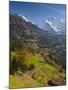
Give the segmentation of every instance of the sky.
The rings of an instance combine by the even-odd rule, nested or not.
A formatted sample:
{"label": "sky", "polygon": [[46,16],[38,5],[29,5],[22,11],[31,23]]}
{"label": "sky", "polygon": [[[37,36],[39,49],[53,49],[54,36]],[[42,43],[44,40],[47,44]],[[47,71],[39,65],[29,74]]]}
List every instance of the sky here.
{"label": "sky", "polygon": [[65,13],[66,9],[66,5],[62,4],[54,4],[40,3],[25,2],[11,1],[9,3],[9,13],[14,14],[19,14],[24,15],[27,19],[33,23],[38,25],[38,26],[42,27],[47,17],[54,17],[58,20],[61,19],[65,19],[65,15],[66,11]]}

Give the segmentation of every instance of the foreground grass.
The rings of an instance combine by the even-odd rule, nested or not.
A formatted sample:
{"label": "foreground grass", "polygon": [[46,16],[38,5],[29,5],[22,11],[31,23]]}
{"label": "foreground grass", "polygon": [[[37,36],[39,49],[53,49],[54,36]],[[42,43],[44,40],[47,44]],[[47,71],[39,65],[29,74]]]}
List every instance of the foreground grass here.
{"label": "foreground grass", "polygon": [[[33,71],[32,72],[36,73],[34,74],[34,78],[32,78],[32,73],[30,71],[26,72],[23,76],[16,76],[12,75],[14,76],[10,75],[10,88],[24,88],[33,87],[37,87],[40,86],[38,87],[44,86],[48,86],[48,80],[50,80],[60,78],[58,79],[63,78],[64,78],[65,74],[64,76],[64,73],[60,73],[58,72],[58,68],[55,68],[54,66],[47,63],[43,63],[44,59],[43,58],[40,54],[35,53],[35,55],[31,54],[33,53],[28,53],[26,60],[27,61],[26,65],[28,65],[33,64],[35,67]],[[11,54],[16,55],[15,51],[14,53]],[[39,62],[42,61],[42,63]]]}
{"label": "foreground grass", "polygon": [[32,79],[32,78],[25,74],[23,75],[25,76],[20,77],[18,76],[10,75],[10,89],[22,88],[26,88],[37,87],[43,86],[40,82],[36,82],[38,81]]}
{"label": "foreground grass", "polygon": [[20,79],[22,78],[18,78],[20,77],[10,75],[10,88],[20,88],[24,87],[25,88],[26,87],[23,80]]}

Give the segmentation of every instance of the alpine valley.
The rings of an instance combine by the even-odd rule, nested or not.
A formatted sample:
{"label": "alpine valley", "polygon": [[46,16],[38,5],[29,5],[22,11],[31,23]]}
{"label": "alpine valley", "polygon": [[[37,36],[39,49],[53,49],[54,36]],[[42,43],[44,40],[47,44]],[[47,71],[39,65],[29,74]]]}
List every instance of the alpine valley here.
{"label": "alpine valley", "polygon": [[64,28],[65,24],[63,21],[63,20],[57,22],[55,18],[52,17],[46,18],[44,26],[44,28],[40,28],[39,26],[34,24],[30,21],[24,16],[22,15],[18,15],[10,14],[9,16],[9,20],[10,38],[10,88],[16,88],[35,87],[52,86],[56,86],[65,85],[66,83],[66,41],[65,26]]}

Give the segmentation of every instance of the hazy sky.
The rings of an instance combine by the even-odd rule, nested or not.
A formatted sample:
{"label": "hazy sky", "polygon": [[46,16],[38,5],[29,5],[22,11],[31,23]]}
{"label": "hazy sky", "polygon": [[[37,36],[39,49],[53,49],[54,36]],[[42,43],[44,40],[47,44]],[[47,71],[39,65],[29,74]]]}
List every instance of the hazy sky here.
{"label": "hazy sky", "polygon": [[45,4],[41,3],[36,3],[24,2],[10,1],[9,4],[9,12],[12,14],[21,14],[25,16],[26,18],[27,16],[27,19],[34,23],[40,25],[38,26],[42,26],[45,21],[46,17],[54,17],[58,19],[62,19],[65,18],[65,14],[66,6],[63,4],[49,4],[43,3]]}

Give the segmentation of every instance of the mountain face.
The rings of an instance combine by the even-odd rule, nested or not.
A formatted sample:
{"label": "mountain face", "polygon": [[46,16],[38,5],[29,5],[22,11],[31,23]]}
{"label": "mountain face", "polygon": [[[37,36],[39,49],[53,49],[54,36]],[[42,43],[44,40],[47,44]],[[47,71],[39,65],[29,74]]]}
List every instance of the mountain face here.
{"label": "mountain face", "polygon": [[56,34],[56,31],[51,27],[49,23],[45,22],[45,27],[48,32],[52,34]]}
{"label": "mountain face", "polygon": [[53,17],[48,17],[50,18],[46,18],[44,26],[44,29],[45,27],[48,32],[52,32],[53,33],[54,32],[58,34],[65,34],[65,20],[63,19],[57,20],[57,19]]}
{"label": "mountain face", "polygon": [[24,19],[25,18],[20,16],[20,15],[13,16],[15,15],[10,15],[10,32],[13,32],[9,34],[16,36],[20,38],[24,38],[22,37],[27,38],[33,38],[34,37],[39,38],[40,36],[43,37],[47,35],[47,31],[45,31],[41,29],[35,25],[30,22],[28,22],[28,21]]}

